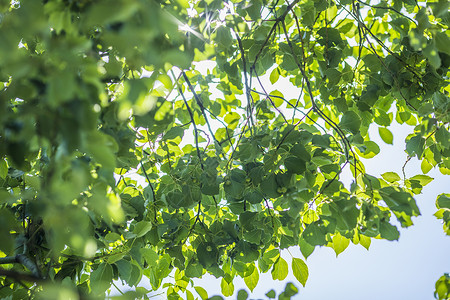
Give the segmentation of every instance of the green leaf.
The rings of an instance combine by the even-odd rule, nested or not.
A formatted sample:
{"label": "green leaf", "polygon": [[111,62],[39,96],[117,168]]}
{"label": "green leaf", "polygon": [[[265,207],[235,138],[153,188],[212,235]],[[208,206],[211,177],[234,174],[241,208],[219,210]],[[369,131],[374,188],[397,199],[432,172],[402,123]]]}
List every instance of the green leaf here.
{"label": "green leaf", "polygon": [[282,281],[283,280],[287,277],[288,273],[288,265],[286,261],[281,257],[279,257],[273,267],[271,272],[273,280],[278,280]]}
{"label": "green leaf", "polygon": [[290,156],[285,159],[284,164],[288,170],[296,174],[302,174],[306,169],[306,162],[303,160],[299,158],[294,156]]}
{"label": "green leaf", "polygon": [[240,118],[239,114],[235,112],[231,112],[225,116],[224,121],[228,124],[228,128],[233,129],[235,129],[238,125]]}
{"label": "green leaf", "polygon": [[440,67],[441,65],[441,60],[434,40],[430,40],[432,41],[423,49],[424,56],[425,55],[430,63],[430,65],[436,69]]}
{"label": "green leaf", "polygon": [[366,66],[367,67],[373,72],[377,72],[381,70],[381,58],[374,54],[371,53],[363,57],[363,60]]}
{"label": "green leaf", "polygon": [[320,167],[322,166],[329,165],[333,162],[332,161],[329,157],[321,156],[315,156],[311,158],[311,162]]}
{"label": "green leaf", "polygon": [[409,193],[402,191],[397,191],[391,187],[387,187],[380,190],[380,194],[385,202],[391,210],[399,212],[403,212],[410,216],[416,216],[420,214],[419,210],[415,202],[415,201]]}
{"label": "green leaf", "polygon": [[429,163],[427,159],[425,158],[423,158],[421,164],[421,169],[424,174],[428,173],[433,167],[433,165]]}
{"label": "green leaf", "polygon": [[410,180],[414,180],[419,181],[419,182],[421,186],[425,186],[435,179],[427,175],[416,175],[412,177],[408,179]]}
{"label": "green leaf", "polygon": [[278,191],[278,186],[275,175],[273,174],[269,174],[269,175],[265,177],[261,183],[261,190],[263,194],[267,197],[272,198],[276,198],[280,196],[281,195]]}
{"label": "green leaf", "polygon": [[368,237],[360,234],[359,237],[359,241],[362,246],[368,250],[369,250],[370,245],[371,243],[371,239]]}
{"label": "green leaf", "polygon": [[291,148],[290,153],[301,159],[306,162],[310,161],[311,159],[311,155],[301,143],[297,143]]}
{"label": "green leaf", "polygon": [[358,133],[361,125],[361,121],[360,117],[354,112],[352,111],[348,111],[343,114],[343,115],[339,124],[341,128],[349,130],[350,132],[354,134]]}
{"label": "green leaf", "polygon": [[443,147],[448,148],[450,147],[450,134],[449,130],[446,129],[445,126],[442,126],[437,129],[435,134],[435,138],[438,143],[442,144]]}
{"label": "green leaf", "polygon": [[221,283],[221,290],[222,294],[226,297],[232,296],[234,292],[234,286],[233,281],[228,282],[224,279],[226,278],[222,278]]}
{"label": "green leaf", "polygon": [[246,290],[242,289],[240,291],[239,289],[237,296],[237,300],[246,300],[248,298],[248,294]]}
{"label": "green leaf", "polygon": [[115,254],[108,256],[107,262],[110,264],[112,264],[122,259],[125,255],[125,253],[118,253],[116,254]]}
{"label": "green leaf", "polygon": [[87,151],[91,154],[93,158],[105,168],[114,169],[115,165],[116,158],[113,154],[118,151],[118,146],[116,142],[112,136],[96,131],[94,131],[88,134],[86,146]]}
{"label": "green leaf", "polygon": [[450,197],[444,194],[442,194],[438,196],[436,203],[438,208],[443,208],[450,209]]}
{"label": "green leaf", "polygon": [[315,223],[310,223],[312,224],[308,224],[302,234],[303,239],[309,244],[313,246],[319,245],[320,246],[325,245],[327,242],[325,238],[326,233]]}
{"label": "green leaf", "polygon": [[323,45],[326,41],[330,47],[332,45],[337,45],[341,43],[342,41],[339,30],[329,27],[322,27],[317,33],[324,38],[318,42],[322,44]]}
{"label": "green leaf", "polygon": [[152,226],[151,222],[143,221],[139,221],[135,226],[133,230],[133,232],[136,236],[138,238],[143,236],[149,232],[151,230]]}
{"label": "green leaf", "polygon": [[350,240],[344,237],[338,233],[336,233],[336,234],[333,238],[332,246],[337,256],[345,250],[348,246],[350,242]]}
{"label": "green leaf", "polygon": [[[39,300],[50,299],[78,299],[79,297],[77,290],[71,286],[64,286],[60,284],[51,283],[47,283],[35,294],[35,298]],[[26,289],[20,289],[15,291],[7,297],[5,296],[8,294],[0,294],[3,298],[11,298],[16,297],[21,299],[25,299],[27,295]]]}
{"label": "green leaf", "polygon": [[285,54],[284,52],[282,63],[280,64],[280,68],[286,71],[292,71],[297,69],[298,68],[295,60],[292,54],[286,52]]}
{"label": "green leaf", "polygon": [[244,233],[244,236],[245,240],[251,243],[258,245],[261,243],[261,237],[263,233],[264,232],[260,229],[253,229],[255,230],[248,231]]}
{"label": "green leaf", "polygon": [[270,93],[271,99],[275,107],[278,107],[282,105],[284,101],[283,102],[284,96],[280,91],[276,90],[275,90]]}
{"label": "green leaf", "polygon": [[314,6],[314,3],[309,2],[305,2],[301,7],[302,7],[301,12],[302,21],[305,26],[312,26],[314,23],[316,14],[316,10]]}
{"label": "green leaf", "polygon": [[239,217],[239,220],[241,224],[242,228],[246,229],[247,230],[252,230],[254,226],[255,217],[256,219],[258,215],[258,213],[256,212],[246,211],[242,213],[241,213]]}
{"label": "green leaf", "polygon": [[279,295],[279,299],[281,300],[290,299],[298,293],[298,291],[297,287],[290,282],[289,281],[286,285],[285,290]]}
{"label": "green leaf", "polygon": [[254,267],[254,268],[253,272],[249,275],[245,277],[244,276],[244,281],[247,287],[253,292],[253,291],[257,285],[259,280],[259,273],[258,268]]}
{"label": "green leaf", "polygon": [[402,179],[400,177],[397,173],[393,172],[387,172],[380,175],[388,182],[396,182]]}
{"label": "green leaf", "polygon": [[448,55],[450,55],[450,50],[448,46],[450,43],[450,39],[448,36],[445,32],[437,32],[435,36],[436,47],[438,51],[445,53]]}
{"label": "green leaf", "polygon": [[186,289],[186,299],[189,300],[195,300],[194,296],[191,291],[190,291]]}
{"label": "green leaf", "polygon": [[91,274],[90,279],[90,284],[91,288],[95,294],[101,294],[105,292],[110,286],[113,278],[113,270],[110,264],[105,263],[101,263]]}
{"label": "green leaf", "polygon": [[393,145],[393,136],[392,132],[388,129],[386,128],[380,127],[378,128],[379,134],[382,139],[386,144],[390,144]]}
{"label": "green leaf", "polygon": [[2,159],[0,159],[0,178],[5,179],[8,173],[8,167],[6,161]]}
{"label": "green leaf", "polygon": [[233,40],[229,28],[225,26],[221,26],[216,29],[216,41],[222,46],[226,48],[227,48],[232,45]]}
{"label": "green leaf", "polygon": [[305,286],[307,280],[309,275],[308,268],[306,264],[302,259],[298,258],[293,258],[292,261],[292,265],[293,273],[297,280],[304,286]]}
{"label": "green leaf", "polygon": [[273,289],[271,290],[265,294],[268,298],[273,299],[276,297],[276,293]]}
{"label": "green leaf", "polygon": [[195,261],[191,261],[187,266],[185,270],[185,273],[187,277],[193,278],[195,277],[200,278],[203,274],[203,268],[201,264]]}
{"label": "green leaf", "polygon": [[300,249],[304,257],[307,258],[312,254],[315,248],[315,247],[310,244],[307,242],[306,242],[304,238],[300,238],[299,241],[299,243]]}
{"label": "green leaf", "polygon": [[204,300],[208,299],[208,295],[207,291],[203,288],[199,286],[195,286],[194,288],[201,298],[203,300]]}
{"label": "green leaf", "polygon": [[261,13],[262,5],[261,0],[255,0],[257,1],[253,1],[248,4],[245,9],[248,14],[251,18],[251,19],[255,21],[261,18]]}
{"label": "green leaf", "polygon": [[170,130],[165,133],[162,139],[164,141],[170,140],[174,139],[178,137],[182,138],[184,134],[184,129],[181,127],[172,127]]}
{"label": "green leaf", "polygon": [[136,270],[136,266],[128,260],[123,259],[118,261],[115,264],[117,267],[119,274],[120,279],[125,281],[129,286],[136,284],[140,274],[139,269]]}
{"label": "green leaf", "polygon": [[217,263],[218,257],[218,251],[217,246],[213,243],[208,242],[210,243],[202,243],[198,246],[197,251],[197,256],[199,261],[205,268],[211,266],[216,263]]}
{"label": "green leaf", "polygon": [[142,255],[147,263],[147,264],[151,266],[155,266],[157,261],[159,258],[159,256],[153,249],[149,248],[140,248],[139,250]]}
{"label": "green leaf", "polygon": [[421,158],[422,154],[424,150],[425,140],[424,138],[418,135],[416,135],[407,141],[406,146],[406,152],[411,156],[415,156],[416,154],[418,158]]}
{"label": "green leaf", "polygon": [[271,83],[273,84],[278,81],[279,77],[279,72],[278,68],[274,68],[271,72],[270,74],[270,78],[269,78]]}
{"label": "green leaf", "polygon": [[238,243],[236,248],[239,252],[238,256],[235,257],[236,260],[246,263],[251,263],[258,259],[259,255],[259,252],[257,246],[251,243],[241,240]]}
{"label": "green leaf", "polygon": [[[368,159],[372,158],[377,155],[380,151],[380,149],[378,145],[374,142],[372,141],[364,141],[364,146],[363,146],[361,151],[358,151],[358,154],[362,157]],[[362,151],[363,149],[363,153]]]}
{"label": "green leaf", "polygon": [[397,228],[393,225],[387,222],[381,222],[380,225],[380,234],[382,238],[392,241],[394,240],[398,240],[400,235],[400,234]]}
{"label": "green leaf", "polygon": [[341,78],[341,72],[333,68],[328,68],[325,73],[329,81],[329,84],[334,86],[338,84]]}
{"label": "green leaf", "polygon": [[0,250],[6,254],[6,255],[14,253],[14,247],[15,249],[14,243],[15,241],[12,236],[10,232],[11,230],[18,229],[17,219],[11,211],[3,209],[0,209],[0,238],[2,242],[0,244]]}
{"label": "green leaf", "polygon": [[434,295],[436,299],[442,300],[446,300],[449,298],[450,294],[450,277],[448,273],[445,273],[444,275],[439,278],[435,285],[435,290]]}

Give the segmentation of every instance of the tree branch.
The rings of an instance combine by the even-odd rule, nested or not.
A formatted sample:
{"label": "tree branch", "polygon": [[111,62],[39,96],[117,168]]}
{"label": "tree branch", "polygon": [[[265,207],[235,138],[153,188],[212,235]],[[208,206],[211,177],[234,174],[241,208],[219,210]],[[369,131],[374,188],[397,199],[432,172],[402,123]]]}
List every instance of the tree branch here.
{"label": "tree branch", "polygon": [[13,278],[17,281],[25,280],[26,281],[31,281],[36,282],[42,280],[39,270],[35,263],[29,258],[23,254],[19,254],[14,256],[9,256],[0,258],[0,264],[13,264],[17,263],[22,265],[28,269],[32,274],[26,274],[11,270],[7,270],[0,267],[0,276],[4,276]]}
{"label": "tree branch", "polygon": [[0,268],[0,276],[4,276],[12,279],[19,282],[22,281],[41,283],[45,282],[46,280],[39,277],[37,277],[33,275],[19,272],[11,270],[7,270],[2,268]]}

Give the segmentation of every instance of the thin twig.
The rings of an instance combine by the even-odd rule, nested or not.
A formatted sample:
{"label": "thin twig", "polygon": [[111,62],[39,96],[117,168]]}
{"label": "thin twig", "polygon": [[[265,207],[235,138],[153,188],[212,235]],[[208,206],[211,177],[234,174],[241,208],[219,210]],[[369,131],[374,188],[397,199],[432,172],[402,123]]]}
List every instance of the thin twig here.
{"label": "thin twig", "polygon": [[195,99],[197,104],[200,108],[200,110],[204,118],[207,125],[208,129],[214,140],[214,141],[218,142],[216,139],[214,134],[211,128],[209,121],[205,112],[205,109],[202,102],[199,97],[186,74],[182,69],[182,74],[184,79],[188,85],[189,88]]}
{"label": "thin twig", "polygon": [[284,20],[288,13],[300,0],[295,0],[295,1],[288,5],[288,6],[282,15],[279,16],[275,21],[271,29],[268,34],[266,39],[263,43],[260,49],[256,55],[255,58],[255,60],[251,68],[252,69],[254,69],[256,65],[256,63],[263,50],[270,38],[273,33],[279,22],[284,21]]}
{"label": "thin twig", "polygon": [[194,133],[196,148],[197,155],[199,159],[200,164],[202,169],[204,169],[201,153],[199,147],[198,131],[197,126],[195,122],[193,113],[182,91],[181,87],[179,87],[179,92],[182,97],[184,102],[186,106],[194,128]]}
{"label": "thin twig", "polygon": [[366,3],[360,0],[355,0],[362,4],[368,6],[372,8],[379,9],[384,9],[393,11],[402,16],[406,18],[415,24],[416,24],[416,21],[406,15],[403,14],[399,11],[392,7],[375,6],[368,3]]}
{"label": "thin twig", "polygon": [[412,157],[408,155],[408,156],[403,166],[402,167],[402,172],[404,180],[406,180],[406,178],[405,169],[407,164],[411,159]]}
{"label": "thin twig", "polygon": [[147,182],[151,189],[153,198],[153,203],[155,207],[154,208],[154,219],[155,223],[157,222],[157,218],[156,205],[155,206],[156,200],[156,195],[152,184],[145,168],[141,160],[140,162],[141,168],[147,181]]}
{"label": "thin twig", "polygon": [[247,68],[246,64],[245,53],[242,43],[241,39],[235,30],[236,39],[237,37],[238,44],[241,54],[241,58],[243,66],[243,74],[244,78],[245,92],[247,100],[247,116],[250,120],[250,121],[253,126],[253,119],[252,112],[253,110],[252,105],[253,107],[252,98],[250,92],[251,87],[250,87],[248,83],[247,72]]}

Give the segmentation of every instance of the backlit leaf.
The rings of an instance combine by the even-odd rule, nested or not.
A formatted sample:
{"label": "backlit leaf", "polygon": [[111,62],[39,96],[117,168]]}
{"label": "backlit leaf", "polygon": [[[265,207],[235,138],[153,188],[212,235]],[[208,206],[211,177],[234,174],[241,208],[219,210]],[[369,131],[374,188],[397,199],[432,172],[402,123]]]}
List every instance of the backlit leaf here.
{"label": "backlit leaf", "polygon": [[199,286],[195,286],[194,288],[198,294],[201,298],[203,300],[209,299],[208,298],[208,294],[205,289]]}
{"label": "backlit leaf", "polygon": [[434,179],[427,175],[416,175],[408,179],[412,180],[416,180],[419,181],[422,186],[426,186],[427,185]]}
{"label": "backlit leaf", "polygon": [[387,172],[385,173],[380,176],[384,177],[382,178],[389,182],[395,182],[401,180],[400,176],[397,173],[393,172]]}
{"label": "backlit leaf", "polygon": [[371,243],[371,239],[368,237],[363,235],[359,235],[360,244],[365,248],[366,248],[368,251]]}
{"label": "backlit leaf", "polygon": [[306,264],[302,259],[298,258],[293,258],[292,261],[292,267],[293,273],[297,280],[304,286],[305,286],[309,274],[307,265]]}
{"label": "backlit leaf", "polygon": [[385,143],[388,144],[393,144],[393,136],[392,132],[388,129],[387,128],[379,127],[378,129],[380,136]]}
{"label": "backlit leaf", "polygon": [[277,68],[274,68],[271,73],[270,76],[270,82],[273,84],[278,81],[279,76],[279,72]]}
{"label": "backlit leaf", "polygon": [[287,277],[288,273],[288,265],[286,261],[281,257],[279,257],[277,261],[274,265],[271,272],[273,280],[278,280],[282,281],[283,280]]}
{"label": "backlit leaf", "polygon": [[221,284],[221,289],[222,293],[225,297],[232,296],[234,292],[234,285],[232,281],[231,282],[227,282],[224,277],[223,279],[222,277]]}
{"label": "backlit leaf", "polygon": [[254,268],[253,272],[249,275],[245,277],[244,276],[244,281],[247,287],[253,292],[253,291],[257,285],[259,280],[259,273],[258,268],[254,267]]}
{"label": "backlit leaf", "polygon": [[337,256],[345,250],[348,246],[350,242],[350,240],[337,233],[333,238],[332,246]]}

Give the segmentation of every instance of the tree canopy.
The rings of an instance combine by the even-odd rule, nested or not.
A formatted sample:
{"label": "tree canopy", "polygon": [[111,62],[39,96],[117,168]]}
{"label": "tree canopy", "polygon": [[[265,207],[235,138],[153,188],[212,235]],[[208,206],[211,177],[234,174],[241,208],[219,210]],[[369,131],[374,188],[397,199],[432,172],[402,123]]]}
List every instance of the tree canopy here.
{"label": "tree canopy", "polygon": [[[252,292],[261,274],[270,271],[274,280],[283,280],[291,271],[301,285],[307,284],[308,268],[304,260],[319,246],[331,247],[339,255],[351,242],[369,249],[371,238],[397,240],[400,233],[392,221],[396,218],[403,227],[411,226],[420,212],[414,198],[431,179],[426,173],[437,167],[443,175],[450,175],[450,108],[448,79],[450,62],[449,9],[448,1],[352,0],[196,0],[20,0],[0,2],[0,288],[1,298],[83,299],[104,298],[117,280],[134,288],[124,298],[148,297],[149,292],[163,287],[169,299],[208,299],[207,291],[192,280],[208,273],[220,279],[223,297],[234,294],[233,278],[241,277]],[[412,126],[404,145],[408,158],[419,158],[423,173],[410,178],[390,171],[378,178],[366,173],[362,159],[375,157],[381,150],[369,135],[369,127],[375,128],[385,143],[391,144],[394,133],[388,127],[394,121]],[[437,217],[442,219],[445,233],[450,236],[450,194],[436,195]],[[446,273],[437,280],[435,298],[449,298],[450,278]],[[290,265],[280,256],[280,250],[299,245],[303,258],[295,257]],[[289,283],[279,299],[289,299],[298,289]],[[352,171],[352,185],[343,185],[342,171]],[[149,278],[151,290],[138,285],[143,277]],[[247,299],[248,291],[240,290],[237,299]],[[272,290],[266,297],[276,297]]]}

